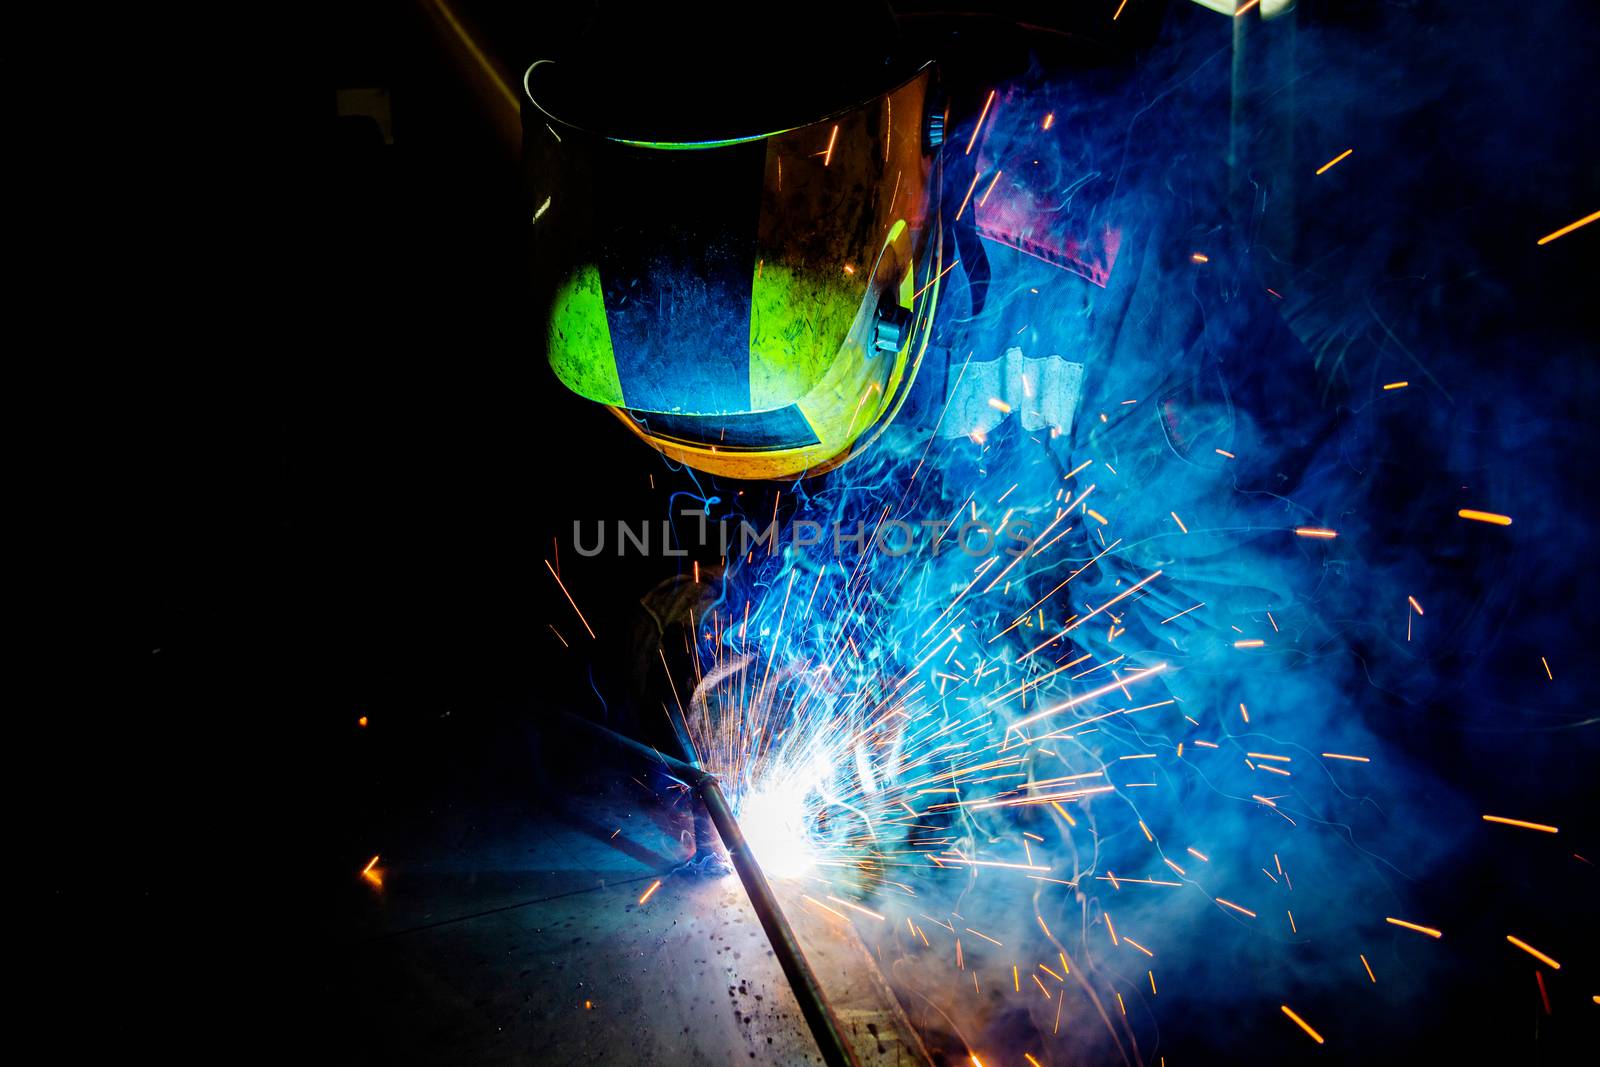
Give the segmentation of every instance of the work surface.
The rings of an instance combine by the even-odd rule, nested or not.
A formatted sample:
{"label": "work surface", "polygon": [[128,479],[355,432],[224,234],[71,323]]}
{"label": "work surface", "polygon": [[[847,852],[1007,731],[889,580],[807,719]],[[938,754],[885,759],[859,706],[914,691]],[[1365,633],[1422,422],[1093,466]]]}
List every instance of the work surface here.
{"label": "work surface", "polygon": [[[436,805],[375,830],[378,883],[353,866],[342,915],[329,929],[323,992],[352,1059],[370,1062],[717,1064],[821,1062],[816,1047],[738,878],[668,873],[692,850],[688,798],[653,794],[623,766],[614,783],[589,796],[551,796],[532,786],[524,806],[442,785]],[[858,1056],[864,1064],[924,1063],[913,1037],[908,1048],[900,1013],[850,927],[800,906],[797,887],[779,886],[785,909]]]}

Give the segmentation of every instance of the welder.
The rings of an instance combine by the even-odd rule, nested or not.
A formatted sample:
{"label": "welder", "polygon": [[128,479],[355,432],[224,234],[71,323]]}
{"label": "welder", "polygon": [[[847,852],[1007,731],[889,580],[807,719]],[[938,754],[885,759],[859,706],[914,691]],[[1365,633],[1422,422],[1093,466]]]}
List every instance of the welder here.
{"label": "welder", "polygon": [[[1226,109],[1174,89],[1207,69],[1145,69],[1125,50],[1058,34],[1032,42],[1050,59],[952,107],[958,87],[973,85],[910,49],[885,7],[827,3],[796,14],[717,4],[692,14],[629,12],[627,26],[602,19],[524,71],[523,118],[536,277],[530,294],[535,340],[564,386],[600,405],[652,449],[697,470],[728,478],[786,480],[824,476],[895,434],[973,443],[947,459],[974,477],[1046,462],[1062,477],[1093,462],[1096,513],[1130,513],[1142,495],[1200,530],[1279,529],[1309,520],[1288,499],[1331,433],[1307,356],[1284,326],[1221,202]],[[1148,594],[1172,600],[1171,615],[1205,598],[1217,614],[1282,609],[1291,598],[1282,571],[1242,563],[1238,537],[1203,534],[1124,545],[1078,584],[1085,598],[1135,581],[1162,565],[1187,577]],[[1195,619],[1140,636],[1182,655]],[[1075,535],[1088,556],[1100,552],[1087,518]]]}

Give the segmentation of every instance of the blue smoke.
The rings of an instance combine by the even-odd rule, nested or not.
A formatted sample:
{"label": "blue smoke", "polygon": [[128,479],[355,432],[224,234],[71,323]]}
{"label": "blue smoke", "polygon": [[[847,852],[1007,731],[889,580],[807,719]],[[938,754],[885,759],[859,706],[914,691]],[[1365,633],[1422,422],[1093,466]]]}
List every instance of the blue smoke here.
{"label": "blue smoke", "polygon": [[[1485,812],[1593,829],[1572,769],[1594,759],[1594,718],[1580,703],[1591,673],[1569,605],[1594,602],[1587,499],[1570,477],[1592,444],[1593,340],[1557,292],[1533,292],[1516,273],[1541,233],[1595,205],[1528,194],[1538,174],[1561,174],[1575,110],[1533,106],[1579,86],[1585,27],[1569,4],[1511,19],[1502,7],[1456,4],[1449,24],[1424,20],[1425,8],[1372,8],[1358,25],[1249,28],[1263,67],[1240,74],[1231,20],[1186,6],[1135,72],[1036,70],[1001,88],[960,187],[998,170],[989,203],[1027,196],[1032,230],[952,274],[943,327],[907,411],[872,451],[789,494],[788,516],[867,535],[866,547],[785,544],[730,558],[717,608],[700,625],[703,688],[695,727],[744,802],[774,776],[796,777],[819,866],[805,878],[884,917],[852,916],[930,1046],[951,1060],[1132,1063],[1279,1060],[1314,1048],[1279,1009],[1291,1005],[1345,1058],[1386,1059],[1406,1025],[1429,1035],[1443,1023],[1430,994],[1462,967],[1527,969],[1496,953],[1510,927],[1581,943],[1589,928],[1510,913],[1479,926],[1450,883],[1484,886]],[[944,425],[948,382],[1009,348],[1081,362],[1084,382],[1070,426],[1025,429],[1015,414],[986,434]],[[1028,522],[1029,551],[968,554],[955,540],[962,522]],[[1089,245],[1115,233],[1103,286],[1050,250]],[[1474,212],[1529,201],[1514,255]],[[893,519],[917,528],[909,554],[871,547]],[[1462,520],[1461,508],[1512,516],[1510,527]],[[1527,787],[1537,766],[1549,766],[1556,796]],[[1386,919],[1444,930],[1439,940]]]}

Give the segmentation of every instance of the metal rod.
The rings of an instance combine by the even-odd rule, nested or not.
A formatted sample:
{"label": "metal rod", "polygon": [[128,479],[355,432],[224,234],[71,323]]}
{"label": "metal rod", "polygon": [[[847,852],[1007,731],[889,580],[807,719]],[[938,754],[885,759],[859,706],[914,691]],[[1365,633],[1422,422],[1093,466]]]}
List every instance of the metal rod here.
{"label": "metal rod", "polygon": [[561,712],[566,719],[625,749],[632,751],[646,759],[663,765],[697,789],[703,781],[712,778],[710,774],[699,767],[634,740],[603,725],[569,712]]}
{"label": "metal rod", "polygon": [[827,1067],[859,1067],[859,1061],[842,1033],[823,992],[769,884],[755,860],[715,776],[699,767],[691,741],[675,718],[672,725],[692,763],[676,759],[589,720],[563,712],[570,719],[626,749],[666,764],[696,788],[737,872],[822,1055]]}
{"label": "metal rod", "polygon": [[762,871],[749,852],[748,846],[715,777],[708,777],[699,790],[708,812],[721,837],[755,911],[766,933],[826,1064],[830,1067],[858,1067],[858,1061],[843,1035],[820,987]]}

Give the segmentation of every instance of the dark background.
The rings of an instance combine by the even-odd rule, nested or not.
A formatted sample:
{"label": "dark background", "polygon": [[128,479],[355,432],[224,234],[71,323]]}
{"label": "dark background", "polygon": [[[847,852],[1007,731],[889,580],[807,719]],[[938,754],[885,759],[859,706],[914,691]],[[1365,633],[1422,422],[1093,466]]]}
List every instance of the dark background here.
{"label": "dark background", "polygon": [[[516,801],[521,791],[556,787],[545,724],[550,708],[585,706],[589,675],[549,629],[574,641],[581,630],[544,565],[570,544],[571,521],[667,515],[672,492],[690,487],[608,417],[558,387],[534,351],[520,297],[526,220],[516,161],[427,18],[409,4],[345,3],[219,24],[129,25],[157,41],[85,78],[95,141],[80,202],[108,220],[72,231],[97,301],[61,313],[67,330],[91,314],[114,336],[67,394],[84,434],[55,434],[78,473],[51,488],[85,515],[49,535],[75,559],[55,598],[49,632],[86,632],[40,740],[53,781],[40,861],[60,946],[44,984],[81,1004],[81,989],[123,1021],[130,1043],[239,1039],[258,1014],[343,1048],[311,947],[340,921],[350,870],[365,861],[372,830],[466,795]],[[1516,264],[1493,284],[1550,346],[1525,358],[1573,440],[1544,477],[1574,514],[1592,516],[1596,226],[1528,257],[1528,219],[1565,223],[1600,205],[1592,86],[1558,78],[1536,85],[1539,119],[1571,126],[1568,163],[1520,172],[1468,105],[1413,130],[1436,194],[1414,220],[1417,237],[1470,220],[1479,255]],[[1421,1020],[1392,1020],[1394,1049],[1441,1062],[1565,1062],[1568,1050],[1592,1049],[1597,1009],[1575,990],[1545,1018],[1528,976],[1466,966]],[[1517,777],[1547,780],[1577,850],[1597,859],[1593,742],[1565,743],[1566,733],[1512,736],[1501,759],[1481,744],[1429,757],[1431,740],[1396,725],[1393,739],[1469,792],[1490,793],[1512,757]],[[1435,895],[1441,925],[1472,926],[1478,913],[1569,912],[1565,956],[1594,958],[1593,896],[1512,847],[1464,857]],[[1542,48],[1594,38],[1578,4],[1536,17],[1489,4],[1403,6],[1423,32],[1497,33],[1512,43],[1464,96],[1484,103],[1538,79]],[[1593,580],[1505,606],[1506,618],[1550,620],[1572,674],[1557,700],[1588,707]],[[568,587],[600,631],[677,560],[561,560]],[[528,59],[542,21],[477,4],[468,12],[513,63]],[[332,109],[337,88],[389,88],[394,144]],[[978,19],[948,52],[986,57],[977,85],[1019,58],[1000,22]],[[1302,13],[1352,30],[1392,28],[1395,5],[1314,3]],[[1332,228],[1362,223],[1306,214],[1307,259]],[[1264,1040],[1243,1028],[1215,1035],[1211,1055],[1226,1063],[1230,1041]],[[767,488],[724,485],[762,513]],[[1550,553],[1585,552],[1592,538],[1578,529]],[[1050,23],[1051,8],[1020,6],[1021,21]],[[1473,339],[1442,336],[1471,364]]]}

